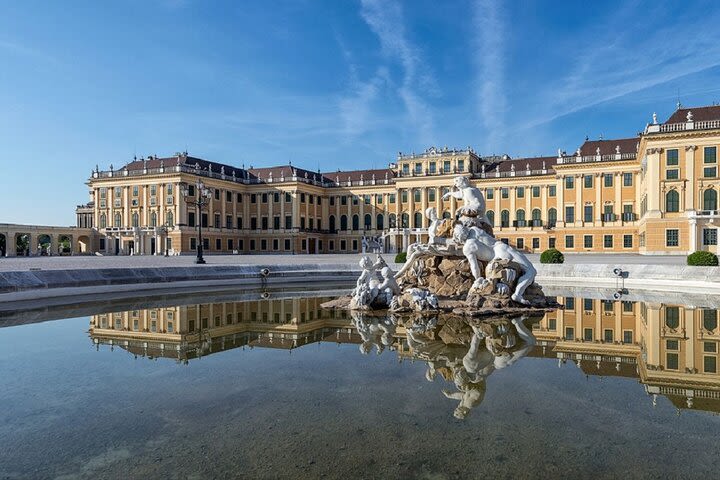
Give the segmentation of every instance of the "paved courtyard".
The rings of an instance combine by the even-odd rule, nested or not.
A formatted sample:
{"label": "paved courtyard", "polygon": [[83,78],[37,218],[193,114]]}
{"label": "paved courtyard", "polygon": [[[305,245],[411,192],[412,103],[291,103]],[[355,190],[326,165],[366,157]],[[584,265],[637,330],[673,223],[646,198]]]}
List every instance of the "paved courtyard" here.
{"label": "paved courtyard", "polygon": [[[0,258],[0,271],[23,271],[31,269],[75,269],[98,268],[147,268],[173,266],[188,266],[194,264],[195,256],[71,256],[67,257],[55,256],[53,257],[20,257]],[[361,254],[325,254],[323,255],[209,255],[205,257],[208,265],[230,265],[287,264],[291,265],[306,264],[343,264],[357,262]],[[598,254],[565,254],[566,263],[573,264],[583,263],[590,264],[616,264],[620,266],[629,264],[682,265],[686,263],[686,256],[653,256]],[[539,262],[539,255],[528,255],[533,262]],[[385,259],[393,260],[394,254],[386,254]]]}

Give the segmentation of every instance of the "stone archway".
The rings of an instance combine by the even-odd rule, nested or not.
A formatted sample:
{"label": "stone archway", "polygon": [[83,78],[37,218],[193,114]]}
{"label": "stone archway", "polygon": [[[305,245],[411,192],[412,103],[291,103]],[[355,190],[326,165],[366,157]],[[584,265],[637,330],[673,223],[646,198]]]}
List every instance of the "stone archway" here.
{"label": "stone archway", "polygon": [[76,252],[82,254],[86,254],[91,251],[90,244],[90,239],[87,235],[83,235],[78,237],[77,242]]}
{"label": "stone archway", "polygon": [[30,234],[26,233],[19,233],[15,235],[15,239],[16,252],[17,256],[30,256]]}
{"label": "stone archway", "polygon": [[50,255],[51,253],[52,239],[50,235],[44,234],[40,234],[37,238],[35,249],[38,255]]}
{"label": "stone archway", "polygon": [[57,253],[60,255],[71,255],[73,250],[72,240],[72,236],[68,235],[60,235],[58,241],[58,249]]}

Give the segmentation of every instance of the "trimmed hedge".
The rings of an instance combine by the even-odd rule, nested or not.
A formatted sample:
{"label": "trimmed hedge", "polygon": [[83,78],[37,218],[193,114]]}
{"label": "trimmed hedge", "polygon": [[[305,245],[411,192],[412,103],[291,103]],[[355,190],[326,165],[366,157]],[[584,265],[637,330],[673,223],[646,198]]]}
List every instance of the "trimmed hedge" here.
{"label": "trimmed hedge", "polygon": [[697,251],[687,256],[687,265],[692,266],[718,266],[718,256],[711,252],[705,251]]}
{"label": "trimmed hedge", "polygon": [[554,248],[545,250],[540,257],[540,262],[544,264],[560,264],[564,263],[564,255],[558,250]]}
{"label": "trimmed hedge", "polygon": [[405,263],[407,258],[407,253],[405,252],[401,252],[397,254],[395,258],[395,263]]}

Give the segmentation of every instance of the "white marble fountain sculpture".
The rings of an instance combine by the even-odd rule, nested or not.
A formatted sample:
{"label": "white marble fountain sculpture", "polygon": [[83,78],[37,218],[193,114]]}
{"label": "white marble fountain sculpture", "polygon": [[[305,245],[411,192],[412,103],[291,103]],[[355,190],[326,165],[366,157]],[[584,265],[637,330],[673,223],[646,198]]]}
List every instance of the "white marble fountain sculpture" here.
{"label": "white marble fountain sculpture", "polygon": [[494,237],[485,214],[485,202],[482,194],[477,188],[470,186],[467,177],[459,176],[454,179],[454,190],[446,194],[443,198],[451,196],[463,201],[463,206],[459,208],[455,219],[440,219],[434,207],[426,209],[425,215],[430,221],[427,243],[413,243],[408,248],[406,262],[397,273],[393,273],[379,254],[375,262],[365,255],[361,258],[360,265],[363,270],[352,293],[349,308],[353,310],[364,310],[389,308],[396,311],[413,311],[436,310],[442,307],[435,292],[421,287],[424,261],[432,257],[449,258],[459,267],[466,260],[474,280],[471,286],[467,286],[453,295],[455,300],[479,296],[506,299],[502,305],[530,306],[531,302],[526,297],[526,291],[534,282],[537,270],[523,253]]}

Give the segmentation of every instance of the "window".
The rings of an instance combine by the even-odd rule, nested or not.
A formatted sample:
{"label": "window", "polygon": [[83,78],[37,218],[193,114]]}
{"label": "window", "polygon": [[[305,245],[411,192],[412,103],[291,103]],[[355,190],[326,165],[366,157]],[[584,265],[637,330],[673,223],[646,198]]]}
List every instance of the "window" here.
{"label": "window", "polygon": [[366,230],[371,228],[371,224],[372,222],[371,218],[372,218],[370,214],[365,214],[364,217],[364,227]]}
{"label": "window", "polygon": [[703,352],[710,353],[717,353],[717,343],[713,342],[703,342]]}
{"label": "window", "polygon": [[680,206],[680,202],[679,193],[675,190],[670,190],[666,195],[665,200],[666,198],[666,212],[679,212]]}
{"label": "window", "polygon": [[716,330],[718,324],[717,315],[717,310],[712,309],[703,310],[703,329],[713,332],[712,331]]}
{"label": "window", "polygon": [[380,205],[381,204],[383,203],[383,194],[376,194],[376,204]]}
{"label": "window", "polygon": [[428,201],[431,202],[435,202],[436,200],[436,191],[434,188],[430,188],[429,190],[428,188]]}
{"label": "window", "polygon": [[250,202],[254,204],[255,203],[257,203],[257,195],[255,194],[251,194],[250,197]]}
{"label": "window", "polygon": [[371,203],[371,197],[369,194],[365,194],[364,196],[363,194],[363,201],[365,205],[370,205]]}
{"label": "window", "polygon": [[678,229],[667,229],[666,232],[666,246],[669,247],[675,247],[679,246],[679,233]]}
{"label": "window", "polygon": [[548,240],[548,248],[556,248],[556,238],[554,237],[550,237]]}
{"label": "window", "polygon": [[252,230],[256,230],[257,228],[257,217],[251,217],[251,222],[250,227]]}
{"label": "window", "polygon": [[556,195],[556,185],[550,185],[548,188],[548,195],[551,197],[555,197]]}
{"label": "window", "polygon": [[226,215],[226,228],[228,229],[232,229],[233,227],[232,216],[230,215]]}
{"label": "window", "polygon": [[703,245],[708,246],[717,245],[717,228],[704,228],[702,232],[703,241]]}
{"label": "window", "polygon": [[575,298],[573,297],[565,297],[564,304],[565,302],[565,309],[568,310],[574,310],[575,308]]}
{"label": "window", "polygon": [[604,186],[607,187],[612,187],[613,185],[613,175],[611,174],[605,174],[603,175],[604,181]]}
{"label": "window", "polygon": [[494,199],[494,190],[493,188],[490,188],[486,189],[486,199],[490,200],[493,199]]}
{"label": "window", "polygon": [[574,340],[574,328],[572,327],[566,327],[565,330],[565,339],[570,340]]}
{"label": "window", "polygon": [[413,228],[421,228],[423,227],[423,223],[422,221],[423,217],[421,213],[417,211],[414,215],[413,222]]}
{"label": "window", "polygon": [[437,170],[435,161],[431,161],[433,162],[429,162],[429,173],[433,174],[436,173]]}
{"label": "window", "polygon": [[410,227],[409,222],[409,214],[407,213],[403,213],[401,216],[401,227],[404,228],[408,228]]}
{"label": "window", "polygon": [[237,203],[242,203],[243,194],[239,193],[237,193],[236,198]]}
{"label": "window", "polygon": [[623,312],[628,313],[633,313],[633,308],[634,302],[630,301],[623,301],[622,304],[622,308]]}
{"label": "window", "polygon": [[585,205],[584,208],[584,222],[592,222],[593,220],[593,206],[591,205]]}
{"label": "window", "polygon": [[266,251],[267,249],[267,240],[265,239],[261,239],[261,249],[262,251]]}
{"label": "window", "polygon": [[291,248],[291,243],[289,239],[285,239],[284,242],[284,250],[289,251]]}
{"label": "window", "polygon": [[395,214],[390,214],[388,220],[389,228],[396,228],[397,226],[397,219]]}
{"label": "window", "polygon": [[389,203],[391,204],[395,204],[396,202],[396,194],[392,193],[390,194],[389,195]]}
{"label": "window", "polygon": [[540,196],[540,187],[538,186],[533,186],[532,189],[532,197],[537,198],[541,197]]}
{"label": "window", "polygon": [[586,311],[590,312],[593,311],[593,299],[588,298],[584,298],[583,301],[583,310]]}
{"label": "window", "polygon": [[679,328],[679,322],[680,316],[679,307],[672,307],[668,306],[665,310],[665,325],[669,328],[673,330]]}
{"label": "window", "polygon": [[275,203],[279,203],[280,201],[280,194],[278,192],[274,192],[273,195],[273,202]]}
{"label": "window", "polygon": [[359,216],[357,215],[353,215],[352,220],[352,230],[359,230]]}
{"label": "window", "polygon": [[215,250],[221,250],[222,248],[221,238],[217,238],[215,244]]}
{"label": "window", "polygon": [[137,185],[132,187],[132,196],[134,197],[138,197],[139,193],[139,188]]}
{"label": "window", "polygon": [[107,224],[107,219],[105,214],[101,214],[100,216],[99,223],[99,227],[102,228],[106,228]]}
{"label": "window", "polygon": [[536,237],[532,238],[532,246],[533,250],[539,249],[540,247],[540,239]]}
{"label": "window", "polygon": [[542,226],[541,213],[540,209],[533,209],[531,213],[532,221],[532,226]]}
{"label": "window", "polygon": [[524,249],[524,239],[522,238],[517,238],[516,241],[516,248],[520,250]]}
{"label": "window", "polygon": [[383,230],[384,228],[384,218],[383,214],[377,214],[376,219],[376,229],[379,230]]}
{"label": "window", "polygon": [[525,226],[526,224],[525,213],[524,209],[520,209],[516,211],[516,226],[521,227]]}
{"label": "window", "polygon": [[593,339],[593,329],[591,328],[584,328],[584,338],[582,338],[586,341],[592,341]]}
{"label": "window", "polygon": [[666,165],[671,166],[676,166],[679,164],[678,159],[679,161],[678,150],[676,149],[668,149],[666,152]]}
{"label": "window", "polygon": [[414,202],[418,203],[421,202],[421,193],[422,193],[420,189],[414,189],[413,192],[413,196]]}
{"label": "window", "polygon": [[717,190],[711,189],[706,189],[703,193],[703,210],[717,210]]}
{"label": "window", "polygon": [[624,330],[623,333],[623,343],[630,344],[634,343],[633,342],[633,331],[631,330]]}
{"label": "window", "polygon": [[666,170],[666,179],[669,180],[677,180],[679,177],[679,170],[677,169],[670,169]]}
{"label": "window", "polygon": [[630,234],[627,234],[623,235],[623,247],[626,248],[632,248],[633,246],[633,236]]}
{"label": "window", "polygon": [[614,334],[613,330],[609,329],[604,329],[604,341],[608,343],[612,343],[614,340]]}
{"label": "window", "polygon": [[623,173],[623,186],[628,187],[632,186],[633,184],[633,174],[631,173]]}
{"label": "window", "polygon": [[553,226],[556,224],[557,220],[557,210],[554,208],[550,208],[548,211],[548,224],[549,226]]}
{"label": "window", "polygon": [[516,192],[517,199],[518,198],[524,198],[525,194],[525,188],[523,187],[517,187]]}
{"label": "window", "polygon": [[464,171],[464,160],[458,160],[457,165],[459,173]]}
{"label": "window", "polygon": [[305,217],[301,217],[300,220],[300,229],[304,229],[303,230],[306,228],[306,224]]}
{"label": "window", "polygon": [[716,147],[712,146],[714,147],[704,147],[704,163],[708,164],[709,163],[716,163],[717,161],[717,154]]}
{"label": "window", "polygon": [[495,225],[494,220],[494,211],[490,210],[489,210],[487,211],[486,212],[486,217],[490,225],[493,226]]}
{"label": "window", "polygon": [[568,176],[569,177],[565,177],[565,188],[568,189],[574,189],[574,177]]}
{"label": "window", "polygon": [[285,229],[291,229],[292,227],[292,216],[287,215],[285,218]]}
{"label": "window", "polygon": [[227,250],[229,251],[233,251],[234,249],[234,243],[233,239],[228,239],[227,242]]}
{"label": "window", "polygon": [[569,223],[573,223],[575,221],[574,214],[575,213],[574,206],[566,206],[565,209],[565,221]]}
{"label": "window", "polygon": [[133,228],[134,227],[138,227],[139,225],[139,217],[138,213],[133,213],[132,216],[131,220]]}
{"label": "window", "polygon": [[509,211],[507,210],[502,210],[501,213],[501,227],[509,227]]}
{"label": "window", "polygon": [[405,163],[406,164],[402,164],[402,174],[405,175],[409,175],[410,169],[409,164]]}
{"label": "window", "polygon": [[449,173],[451,170],[451,165],[450,161],[444,161],[443,164],[443,172],[445,173]]}
{"label": "window", "polygon": [[292,196],[290,192],[285,192],[285,199],[284,199],[286,203],[291,203],[292,201]]}
{"label": "window", "polygon": [[584,187],[587,188],[593,188],[593,175],[585,175],[584,178]]}
{"label": "window", "polygon": [[703,168],[703,176],[706,178],[713,178],[717,176],[717,168],[715,167],[707,167]]}
{"label": "window", "polygon": [[574,248],[574,236],[572,235],[566,235],[565,238],[565,247],[568,248]]}
{"label": "window", "polygon": [[501,187],[501,198],[505,199],[509,198],[509,190],[507,187],[503,187],[502,189]]}
{"label": "window", "polygon": [[277,216],[277,215],[273,217],[273,229],[278,230],[280,229],[280,224],[281,224],[280,220],[280,216]]}
{"label": "window", "polygon": [[408,201],[408,191],[406,190],[402,190],[401,195],[401,202],[403,203],[407,203]]}
{"label": "window", "polygon": [[716,373],[717,369],[717,357],[715,356],[705,356],[703,357],[704,361],[703,366],[705,374],[706,373]]}
{"label": "window", "polygon": [[591,235],[584,235],[584,248],[592,248],[593,246],[593,236]]}
{"label": "window", "polygon": [[604,248],[613,248],[613,235],[604,235],[603,240],[603,244]]}
{"label": "window", "polygon": [[666,369],[675,370],[679,369],[679,357],[677,353],[668,353],[666,356]]}

